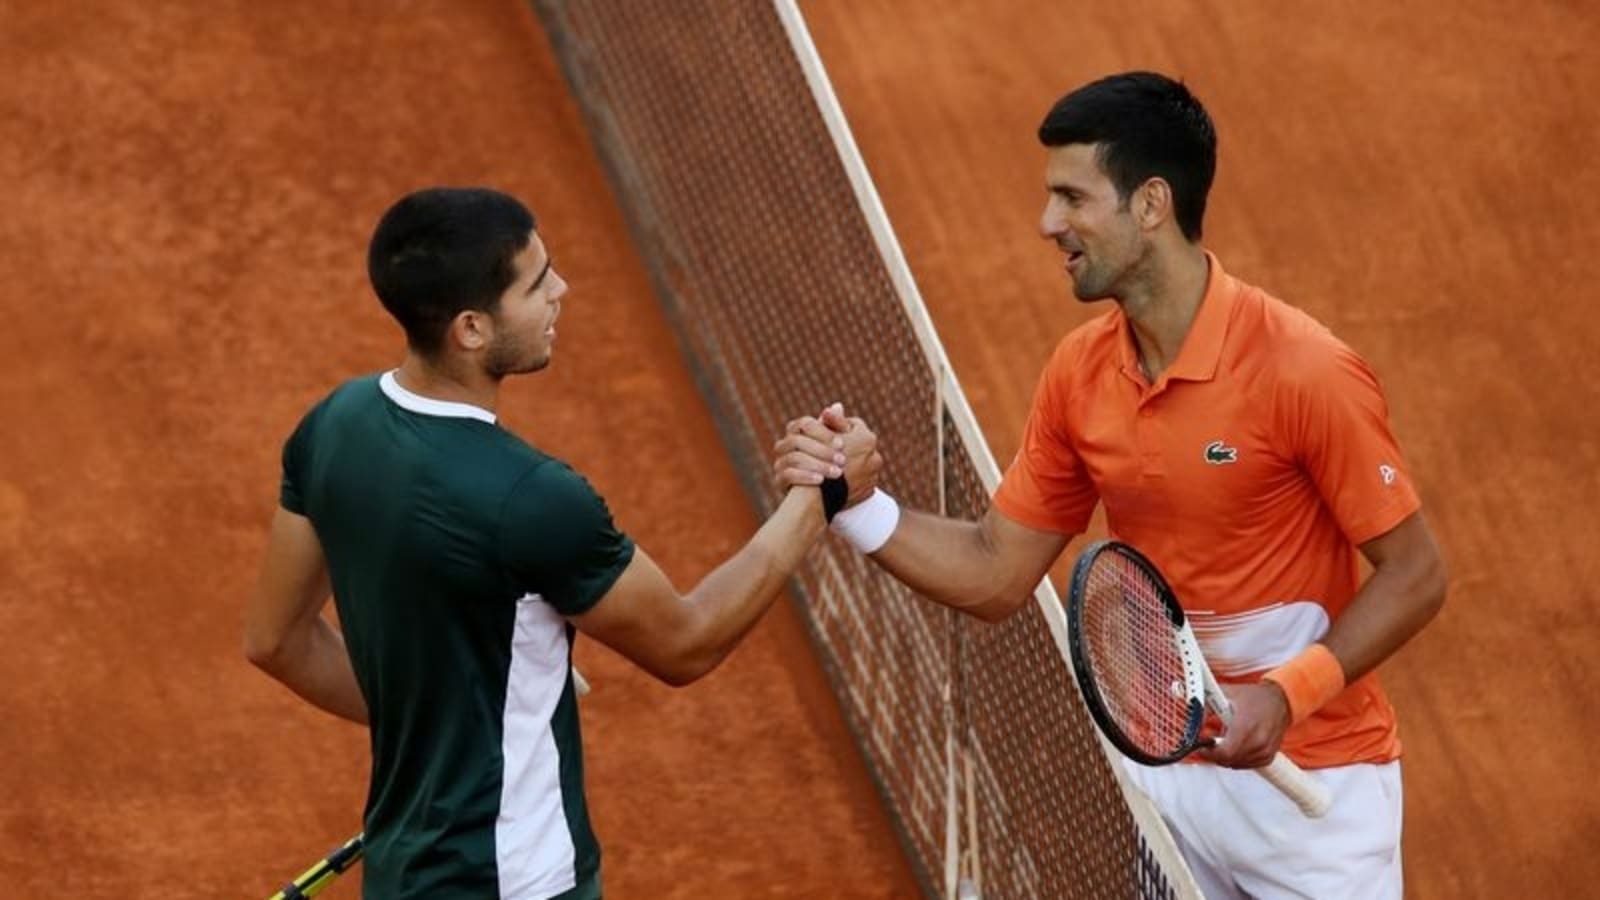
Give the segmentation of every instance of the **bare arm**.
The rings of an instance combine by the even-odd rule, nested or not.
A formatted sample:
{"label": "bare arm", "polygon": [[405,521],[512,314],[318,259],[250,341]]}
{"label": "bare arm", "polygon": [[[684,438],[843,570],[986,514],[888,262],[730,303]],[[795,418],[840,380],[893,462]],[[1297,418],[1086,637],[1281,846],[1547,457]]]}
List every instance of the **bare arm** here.
{"label": "bare arm", "polygon": [[331,593],[326,563],[316,532],[308,519],[279,507],[272,521],[266,557],[256,591],[247,608],[244,641],[246,658],[315,706],[342,718],[366,725],[369,716],[340,633],[321,614]]}
{"label": "bare arm", "polygon": [[[1444,605],[1448,575],[1432,534],[1419,511],[1386,533],[1361,545],[1360,549],[1373,566],[1373,572],[1321,641],[1339,662],[1348,684],[1372,670],[1423,628]],[[1247,685],[1229,685],[1224,688],[1234,705],[1234,722],[1224,743],[1200,754],[1222,765],[1248,768],[1267,764],[1279,748],[1290,723],[1290,708],[1282,687],[1270,680]]]}
{"label": "bare arm", "polygon": [[843,474],[856,493],[871,493],[882,466],[875,435],[863,425],[847,435],[827,435],[819,451],[822,461],[785,495],[778,508],[744,547],[683,596],[641,547],[618,580],[594,608],[572,620],[577,627],[671,685],[687,685],[713,670],[752,628],[826,528],[821,492],[815,487],[824,478]]}
{"label": "bare arm", "polygon": [[1026,602],[1073,536],[1035,530],[1011,520],[992,507],[976,522],[950,519],[914,510],[902,510],[900,521],[890,540],[870,558],[903,583],[937,603],[990,622],[997,622],[1016,612]]}
{"label": "bare arm", "polygon": [[744,547],[683,596],[641,547],[611,590],[591,609],[571,620],[579,630],[612,648],[661,680],[676,686],[686,685],[713,671],[761,617],[825,527],[819,490],[798,488],[789,492],[778,508]]}
{"label": "bare arm", "polygon": [[1442,609],[1447,589],[1447,573],[1435,539],[1419,511],[1388,532],[1361,545],[1361,550],[1374,569],[1346,610],[1338,617],[1322,641],[1341,663],[1348,683],[1369,672],[1416,634]]}
{"label": "bare arm", "polygon": [[[990,622],[1000,621],[1022,607],[1073,536],[1036,530],[1009,519],[992,507],[979,521],[958,520],[902,508],[898,524],[887,542],[871,554],[874,561],[907,586],[939,604]],[[785,436],[775,444],[774,478],[781,487],[817,483],[829,461],[830,441],[866,426],[858,419],[846,419],[836,410],[825,410],[819,418],[806,417],[789,422]],[[851,489],[852,506],[872,491]]]}

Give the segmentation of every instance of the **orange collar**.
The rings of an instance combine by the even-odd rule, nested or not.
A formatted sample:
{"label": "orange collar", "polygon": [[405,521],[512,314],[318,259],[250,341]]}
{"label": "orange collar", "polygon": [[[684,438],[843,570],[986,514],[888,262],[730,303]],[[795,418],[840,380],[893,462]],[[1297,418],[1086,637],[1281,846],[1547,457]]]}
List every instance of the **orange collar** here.
{"label": "orange collar", "polygon": [[[1161,376],[1168,380],[1208,381],[1215,377],[1232,309],[1238,292],[1238,281],[1224,271],[1215,255],[1208,250],[1205,254],[1208,264],[1207,286],[1195,318],[1183,340],[1178,356]],[[1122,336],[1121,349],[1123,371],[1133,375],[1140,371],[1130,323],[1119,311]]]}

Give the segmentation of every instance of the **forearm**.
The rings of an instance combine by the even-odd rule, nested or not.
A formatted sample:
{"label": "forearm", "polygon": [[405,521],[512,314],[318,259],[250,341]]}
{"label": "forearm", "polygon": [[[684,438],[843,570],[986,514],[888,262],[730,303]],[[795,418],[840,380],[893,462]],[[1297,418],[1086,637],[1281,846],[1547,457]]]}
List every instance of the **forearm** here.
{"label": "forearm", "polygon": [[1418,632],[1437,614],[1445,599],[1446,581],[1443,567],[1435,556],[1414,565],[1381,565],[1376,568],[1349,605],[1334,623],[1322,641],[1339,661],[1349,683],[1375,668]]}
{"label": "forearm", "polygon": [[1264,765],[1279,748],[1286,729],[1310,716],[1340,694],[1348,684],[1375,668],[1427,624],[1443,604],[1446,581],[1443,568],[1436,555],[1423,555],[1379,565],[1321,641],[1265,675],[1262,685],[1237,685],[1228,689],[1235,705],[1229,743],[1201,753],[1207,758],[1227,766],[1250,767]]}
{"label": "forearm", "polygon": [[872,555],[872,559],[902,583],[934,602],[989,621],[1002,619],[1025,601],[1032,585],[1019,585],[1011,572],[1005,571],[983,523],[950,519],[916,510],[902,509],[899,523],[887,543]]}
{"label": "forearm", "polygon": [[368,711],[354,674],[342,635],[325,619],[316,617],[285,640],[271,654],[251,654],[254,663],[308,702],[338,717],[361,724],[368,724]]}
{"label": "forearm", "polygon": [[790,490],[777,509],[740,551],[705,577],[684,599],[692,612],[686,652],[694,661],[694,678],[715,667],[759,620],[825,529],[820,492],[814,489],[800,488]]}

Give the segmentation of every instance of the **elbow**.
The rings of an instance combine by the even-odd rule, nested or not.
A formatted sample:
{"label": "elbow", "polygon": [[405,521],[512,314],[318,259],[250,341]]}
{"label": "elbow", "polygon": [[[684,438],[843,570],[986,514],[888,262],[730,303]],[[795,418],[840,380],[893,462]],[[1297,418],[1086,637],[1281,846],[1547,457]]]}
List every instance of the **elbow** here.
{"label": "elbow", "polygon": [[1441,557],[1436,554],[1423,577],[1424,587],[1422,593],[1427,599],[1427,616],[1430,621],[1440,613],[1445,605],[1449,584],[1449,575],[1447,566]]}
{"label": "elbow", "polygon": [[704,673],[695,672],[688,670],[673,669],[669,671],[660,671],[653,673],[660,682],[672,688],[684,688],[698,680]]}
{"label": "elbow", "polygon": [[1032,592],[1013,590],[997,590],[984,599],[977,605],[966,610],[972,616],[988,624],[997,624],[1009,618],[1020,610],[1032,596]]}
{"label": "elbow", "polygon": [[257,668],[270,673],[276,669],[275,661],[277,656],[276,651],[271,647],[253,642],[247,638],[244,645],[244,655],[247,661]]}
{"label": "elbow", "polygon": [[1411,555],[1408,566],[1402,563],[1407,595],[1409,595],[1411,608],[1418,620],[1419,627],[1434,619],[1443,608],[1448,590],[1449,576],[1447,565],[1436,544],[1430,540],[1423,546],[1423,551]]}
{"label": "elbow", "polygon": [[711,646],[691,633],[664,648],[666,652],[660,654],[644,668],[660,682],[674,688],[682,688],[694,683],[714,671],[731,650]]}
{"label": "elbow", "polygon": [[286,643],[281,636],[268,635],[247,629],[243,643],[243,652],[246,660],[259,669],[270,674],[275,674],[283,668],[282,664]]}
{"label": "elbow", "polygon": [[720,664],[720,659],[709,659],[689,654],[667,661],[653,668],[650,673],[661,682],[673,688],[682,688],[694,683],[710,673]]}

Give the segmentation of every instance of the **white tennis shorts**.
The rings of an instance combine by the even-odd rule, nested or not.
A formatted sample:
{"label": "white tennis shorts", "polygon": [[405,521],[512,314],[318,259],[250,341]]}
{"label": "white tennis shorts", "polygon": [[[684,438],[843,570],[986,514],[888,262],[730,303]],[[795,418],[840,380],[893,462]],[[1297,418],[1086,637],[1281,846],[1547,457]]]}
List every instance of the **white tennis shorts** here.
{"label": "white tennis shorts", "polygon": [[1169,827],[1207,900],[1403,900],[1401,852],[1402,796],[1400,763],[1356,764],[1309,772],[1327,786],[1334,800],[1330,811],[1320,819],[1307,819],[1292,802],[1254,772],[1198,763],[1148,767],[1124,760],[1132,782],[1149,796]]}

